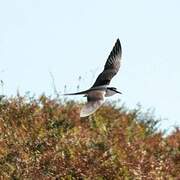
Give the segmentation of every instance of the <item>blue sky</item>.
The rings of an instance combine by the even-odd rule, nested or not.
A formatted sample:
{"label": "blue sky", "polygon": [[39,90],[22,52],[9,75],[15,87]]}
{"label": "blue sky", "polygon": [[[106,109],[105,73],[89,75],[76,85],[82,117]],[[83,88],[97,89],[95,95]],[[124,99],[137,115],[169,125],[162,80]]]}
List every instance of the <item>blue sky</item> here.
{"label": "blue sky", "polygon": [[[91,86],[96,77],[101,71],[106,60],[118,36],[121,40],[123,51],[123,62],[119,73],[113,80],[111,85],[116,87],[123,92],[123,96],[116,96],[111,99],[120,99],[130,108],[134,108],[138,102],[145,108],[155,108],[155,115],[164,119],[161,124],[161,128],[170,130],[174,125],[180,125],[180,62],[180,25],[179,21],[180,17],[180,1],[176,0],[150,0],[152,1],[138,0],[134,1],[128,0],[97,0],[86,1],[82,0],[70,1],[54,0],[50,1],[44,0],[8,0],[4,1],[0,1],[0,80],[3,80],[5,86],[0,88],[1,93],[8,95],[15,95],[18,88],[21,94],[29,91],[38,95],[44,92],[48,95],[53,95],[52,79],[49,72],[52,72],[55,79],[56,88],[61,92],[65,91],[63,86],[67,85],[67,92],[77,91],[77,85],[80,84],[80,90],[85,89]],[[77,81],[79,76],[82,76],[81,82]]]}

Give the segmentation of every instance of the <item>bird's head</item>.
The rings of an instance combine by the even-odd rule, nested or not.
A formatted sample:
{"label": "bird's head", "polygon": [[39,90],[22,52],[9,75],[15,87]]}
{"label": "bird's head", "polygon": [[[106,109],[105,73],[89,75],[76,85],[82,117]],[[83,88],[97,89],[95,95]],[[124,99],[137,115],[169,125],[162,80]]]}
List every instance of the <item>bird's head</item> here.
{"label": "bird's head", "polygon": [[118,91],[117,88],[113,87],[110,87],[109,89],[119,94],[122,94],[122,92]]}

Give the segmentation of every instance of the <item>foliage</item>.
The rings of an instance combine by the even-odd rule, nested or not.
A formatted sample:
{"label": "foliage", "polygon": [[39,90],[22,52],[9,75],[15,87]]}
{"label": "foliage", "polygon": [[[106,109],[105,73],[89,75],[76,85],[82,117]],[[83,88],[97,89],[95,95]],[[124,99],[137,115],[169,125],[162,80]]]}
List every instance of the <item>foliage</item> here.
{"label": "foliage", "polygon": [[148,113],[142,113],[140,108],[133,110],[128,110],[124,107],[117,108],[115,104],[108,104],[99,109],[96,113],[88,118],[79,118],[79,112],[82,104],[68,101],[64,103],[57,99],[52,99],[42,95],[39,99],[18,96],[14,98],[1,99],[0,106],[0,179],[100,179],[153,179],[176,179],[180,178],[180,131],[178,128],[170,135],[164,137],[162,133],[157,131],[156,127],[158,123],[154,116]]}

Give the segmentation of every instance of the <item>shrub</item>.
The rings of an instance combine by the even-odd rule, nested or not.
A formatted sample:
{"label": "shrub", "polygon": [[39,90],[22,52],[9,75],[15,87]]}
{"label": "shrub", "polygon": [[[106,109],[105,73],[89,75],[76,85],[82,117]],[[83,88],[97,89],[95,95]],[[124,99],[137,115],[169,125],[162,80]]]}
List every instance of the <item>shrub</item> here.
{"label": "shrub", "polygon": [[0,179],[178,179],[180,172],[180,131],[178,128],[170,135],[164,137],[162,133],[157,131],[157,125],[159,121],[154,116],[152,113],[142,113],[141,106],[133,110],[129,110],[124,107],[118,107],[113,103],[106,104],[90,117],[80,119],[79,114],[80,108],[82,104],[76,102],[70,101],[63,103],[58,99],[52,99],[43,95],[37,99],[18,96],[13,98],[5,99],[1,99],[0,105]]}

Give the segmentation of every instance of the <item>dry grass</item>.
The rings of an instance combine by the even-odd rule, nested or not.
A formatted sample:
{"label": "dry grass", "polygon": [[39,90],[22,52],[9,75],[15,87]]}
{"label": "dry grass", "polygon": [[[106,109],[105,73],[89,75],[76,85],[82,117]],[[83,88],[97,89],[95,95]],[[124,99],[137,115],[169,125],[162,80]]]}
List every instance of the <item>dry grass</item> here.
{"label": "dry grass", "polygon": [[158,179],[180,179],[180,130],[177,129],[170,135],[164,138],[162,133],[156,131],[156,125],[158,121],[151,115],[141,113],[141,109],[137,109],[130,111],[122,107],[118,109],[113,105],[106,105],[101,108],[92,117],[81,119],[79,117],[79,107],[81,104],[70,102],[62,103],[56,99],[52,99],[42,96],[38,99],[17,96],[15,98],[0,100],[0,179],[58,179],[125,179],[147,179],[151,180]]}

